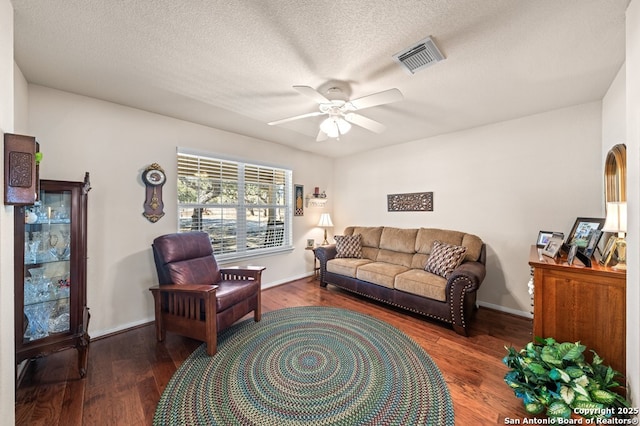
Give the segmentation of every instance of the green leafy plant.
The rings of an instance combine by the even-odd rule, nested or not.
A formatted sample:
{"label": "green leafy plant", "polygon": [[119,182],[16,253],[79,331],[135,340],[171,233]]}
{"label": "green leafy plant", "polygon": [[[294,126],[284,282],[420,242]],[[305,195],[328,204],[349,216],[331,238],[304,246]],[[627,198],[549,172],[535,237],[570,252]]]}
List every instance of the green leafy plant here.
{"label": "green leafy plant", "polygon": [[621,386],[615,379],[622,375],[610,367],[603,365],[603,360],[592,349],[593,359],[591,364],[585,361],[584,352],[587,347],[578,343],[558,343],[553,338],[541,339],[536,337],[536,342],[530,342],[519,351],[512,347],[505,347],[508,353],[502,361],[511,369],[504,377],[505,382],[513,389],[516,396],[523,399],[525,410],[531,414],[540,414],[546,409],[546,415],[551,418],[570,418],[572,412],[576,412],[586,418],[607,418],[618,413],[617,407],[629,407],[628,401],[611,389]]}

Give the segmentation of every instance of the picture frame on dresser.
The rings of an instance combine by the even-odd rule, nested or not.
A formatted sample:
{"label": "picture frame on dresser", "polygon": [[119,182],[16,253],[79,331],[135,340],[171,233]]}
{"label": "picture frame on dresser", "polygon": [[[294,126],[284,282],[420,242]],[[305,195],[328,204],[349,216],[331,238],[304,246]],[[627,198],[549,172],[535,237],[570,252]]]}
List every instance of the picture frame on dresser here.
{"label": "picture frame on dresser", "polygon": [[544,248],[553,234],[553,232],[540,230],[538,234],[537,242],[536,244],[538,248]]}
{"label": "picture frame on dresser", "polygon": [[559,253],[563,245],[563,234],[558,234],[554,233],[542,250],[542,254],[548,257],[555,258]]}
{"label": "picture frame on dresser", "polygon": [[567,263],[568,265],[572,265],[576,255],[577,251],[577,247],[576,245],[572,245],[569,250],[567,258]]}
{"label": "picture frame on dresser", "polygon": [[[574,245],[578,246],[578,250],[584,253],[586,249],[590,249],[592,254],[594,246],[597,246],[605,220],[604,218],[594,218],[578,217],[575,222],[567,238],[566,243],[569,246]],[[592,242],[591,240],[595,237],[598,241]]]}
{"label": "picture frame on dresser", "polygon": [[539,248],[545,248],[549,241],[553,236],[559,236],[563,241],[564,239],[564,233],[560,232],[545,231],[541,230],[540,230],[538,234],[536,245]]}
{"label": "picture frame on dresser", "polygon": [[615,235],[612,235],[607,242],[602,253],[602,255],[599,261],[600,265],[605,265],[606,261],[610,258],[612,250],[614,250],[615,242],[616,240]]}

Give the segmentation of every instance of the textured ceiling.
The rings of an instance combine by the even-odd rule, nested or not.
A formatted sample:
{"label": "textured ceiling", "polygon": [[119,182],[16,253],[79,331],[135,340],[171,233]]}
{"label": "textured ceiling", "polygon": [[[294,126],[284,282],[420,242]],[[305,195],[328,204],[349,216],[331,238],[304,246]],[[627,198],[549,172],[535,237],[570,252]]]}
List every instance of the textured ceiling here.
{"label": "textured ceiling", "polygon": [[[28,82],[126,105],[334,157],[601,99],[624,61],[624,12],[629,0],[333,0],[52,0],[48,1],[12,0],[15,12],[15,59]],[[396,87],[405,95],[404,101],[365,110],[361,113],[388,126],[380,135],[356,127],[338,141],[315,142],[320,116],[268,127],[267,122],[318,110],[315,102],[292,89],[293,84],[324,88],[330,80],[347,83],[353,98]],[[392,60],[392,55],[431,35],[447,59],[411,76]]]}

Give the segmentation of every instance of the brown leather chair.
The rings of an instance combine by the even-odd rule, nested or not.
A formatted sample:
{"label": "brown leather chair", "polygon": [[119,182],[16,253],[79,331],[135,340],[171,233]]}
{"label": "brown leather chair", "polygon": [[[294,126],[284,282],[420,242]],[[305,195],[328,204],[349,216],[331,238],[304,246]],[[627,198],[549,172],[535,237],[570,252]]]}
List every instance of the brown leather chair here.
{"label": "brown leather chair", "polygon": [[190,232],[164,235],[154,239],[152,246],[160,286],[150,288],[155,302],[155,319],[156,333],[158,341],[164,341],[166,331],[174,332],[206,343],[208,355],[214,355],[217,350],[217,332],[222,331],[253,310],[255,322],[261,320],[261,274],[265,267],[241,267],[219,268],[215,259],[208,234],[204,232]]}

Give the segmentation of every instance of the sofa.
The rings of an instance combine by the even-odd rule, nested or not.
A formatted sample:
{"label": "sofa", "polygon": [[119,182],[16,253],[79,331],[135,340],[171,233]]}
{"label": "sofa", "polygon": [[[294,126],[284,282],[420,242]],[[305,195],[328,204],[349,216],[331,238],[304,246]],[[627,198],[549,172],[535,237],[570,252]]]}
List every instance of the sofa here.
{"label": "sofa", "polygon": [[466,336],[469,325],[476,308],[476,294],[486,274],[486,246],[478,236],[458,231],[429,228],[412,229],[389,227],[370,227],[350,226],[345,229],[343,235],[335,235],[335,244],[317,247],[314,251],[320,266],[320,284],[323,288],[330,284],[350,291],[451,325],[458,334]]}

